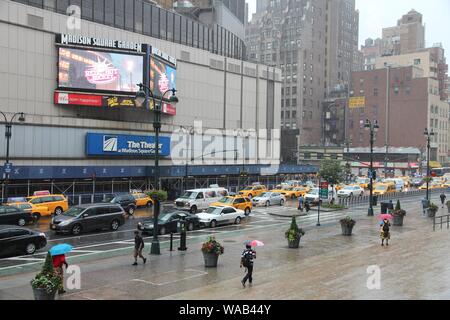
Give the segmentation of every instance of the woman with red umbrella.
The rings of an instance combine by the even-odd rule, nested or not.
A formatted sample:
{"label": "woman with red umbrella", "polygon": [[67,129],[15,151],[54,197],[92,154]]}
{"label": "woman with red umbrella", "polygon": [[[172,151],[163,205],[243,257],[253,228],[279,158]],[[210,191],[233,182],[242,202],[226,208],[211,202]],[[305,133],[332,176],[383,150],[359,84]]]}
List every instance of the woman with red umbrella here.
{"label": "woman with red umbrella", "polygon": [[391,225],[388,219],[386,217],[382,222],[382,223],[380,231],[380,236],[382,241],[381,246],[384,246],[384,242],[386,239],[386,246],[390,245],[389,244],[390,234],[390,225]]}

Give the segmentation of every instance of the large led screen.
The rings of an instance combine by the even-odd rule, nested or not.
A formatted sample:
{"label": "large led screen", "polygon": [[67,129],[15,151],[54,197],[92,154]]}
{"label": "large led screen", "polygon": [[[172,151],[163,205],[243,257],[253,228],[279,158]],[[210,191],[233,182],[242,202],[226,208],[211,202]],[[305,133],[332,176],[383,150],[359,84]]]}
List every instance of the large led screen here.
{"label": "large led screen", "polygon": [[143,56],[118,53],[81,49],[65,48],[61,47],[59,50],[59,88],[64,88],[103,91],[126,92],[136,92],[140,88],[135,84],[143,82]]}
{"label": "large led screen", "polygon": [[[161,97],[167,90],[175,88],[176,90],[176,69],[166,63],[152,57],[150,65],[150,88],[153,93],[155,97]],[[167,99],[171,97],[171,93],[168,93],[163,97]]]}

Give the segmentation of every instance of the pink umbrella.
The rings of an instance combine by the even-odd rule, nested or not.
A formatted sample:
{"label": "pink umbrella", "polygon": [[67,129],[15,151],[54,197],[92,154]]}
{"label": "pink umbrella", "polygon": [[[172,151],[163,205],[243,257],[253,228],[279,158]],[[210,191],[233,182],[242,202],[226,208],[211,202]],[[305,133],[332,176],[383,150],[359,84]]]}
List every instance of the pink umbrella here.
{"label": "pink umbrella", "polygon": [[384,219],[392,220],[394,217],[390,214],[380,214],[379,217],[380,220],[386,220]]}
{"label": "pink umbrella", "polygon": [[256,240],[252,240],[254,241],[248,241],[244,244],[249,245],[253,247],[260,247],[264,246],[264,243],[262,241]]}

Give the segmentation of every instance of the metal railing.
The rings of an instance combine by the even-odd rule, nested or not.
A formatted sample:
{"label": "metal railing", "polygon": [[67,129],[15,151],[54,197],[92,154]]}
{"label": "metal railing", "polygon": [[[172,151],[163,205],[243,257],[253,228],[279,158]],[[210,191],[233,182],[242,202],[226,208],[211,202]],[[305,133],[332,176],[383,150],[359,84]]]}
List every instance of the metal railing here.
{"label": "metal railing", "polygon": [[[398,199],[407,197],[419,195],[423,194],[424,195],[426,194],[426,190],[412,190],[405,192],[395,192],[377,196],[377,204],[383,201],[388,200]],[[365,196],[338,198],[338,204],[346,206],[352,206],[361,204],[365,203],[369,203],[370,196],[364,195]],[[441,188],[439,189],[431,189],[430,194],[442,192],[443,190],[447,190],[447,188]]]}
{"label": "metal railing", "polygon": [[[445,223],[446,223],[448,230],[450,227],[450,214],[441,216],[436,217],[436,215],[433,219],[433,231],[436,231],[436,226],[439,225],[440,225],[440,229],[442,230],[442,225]],[[437,221],[439,218],[439,223],[437,223]],[[446,221],[444,222],[444,217]]]}

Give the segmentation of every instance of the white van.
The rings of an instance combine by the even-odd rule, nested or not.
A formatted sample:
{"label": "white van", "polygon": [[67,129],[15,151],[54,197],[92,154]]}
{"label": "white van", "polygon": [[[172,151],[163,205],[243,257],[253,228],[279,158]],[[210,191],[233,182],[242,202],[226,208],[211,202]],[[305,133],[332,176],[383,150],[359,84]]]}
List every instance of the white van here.
{"label": "white van", "polygon": [[187,210],[194,214],[200,210],[206,209],[213,203],[218,201],[224,197],[228,195],[228,190],[217,185],[211,185],[210,188],[202,189],[198,189],[188,190],[179,198],[175,200],[175,204],[178,209],[183,210]]}

